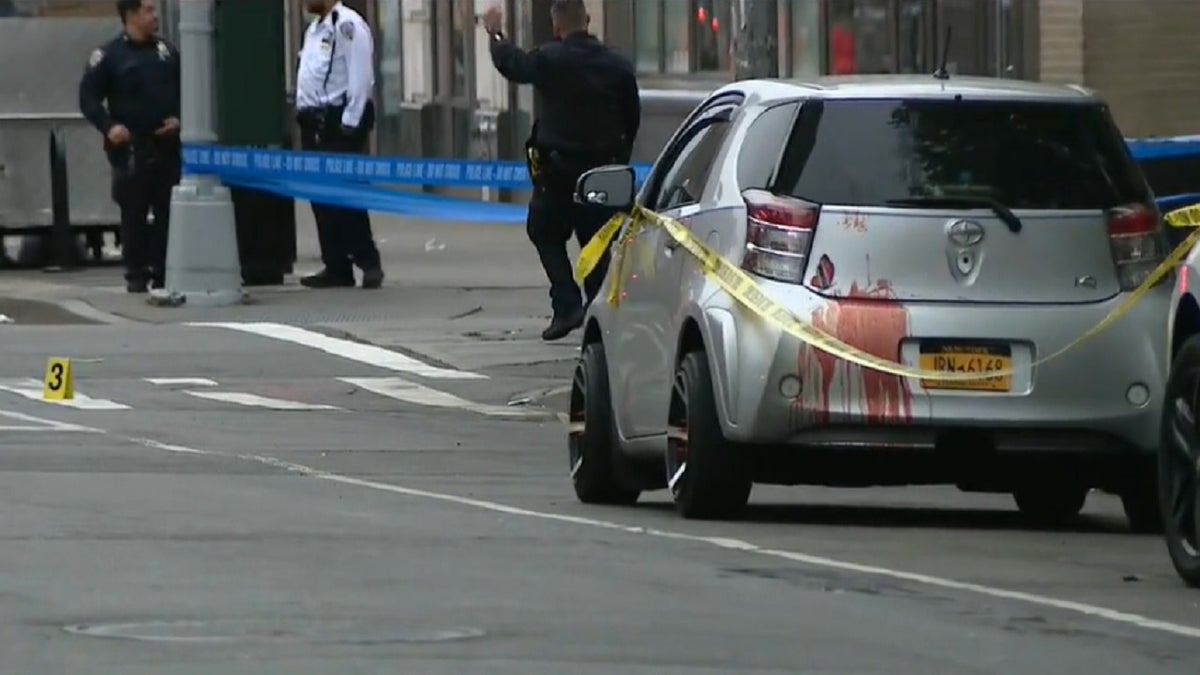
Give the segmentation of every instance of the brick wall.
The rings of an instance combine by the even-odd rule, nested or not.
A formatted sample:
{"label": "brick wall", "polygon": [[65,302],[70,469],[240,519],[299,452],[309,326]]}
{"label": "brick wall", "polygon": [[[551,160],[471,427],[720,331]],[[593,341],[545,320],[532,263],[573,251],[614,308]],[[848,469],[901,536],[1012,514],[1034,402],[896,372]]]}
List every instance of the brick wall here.
{"label": "brick wall", "polygon": [[1038,27],[1040,62],[1038,66],[1039,80],[1063,84],[1080,84],[1084,82],[1084,0],[1041,0],[1038,9]]}
{"label": "brick wall", "polygon": [[1083,2],[1084,56],[1083,82],[1106,98],[1111,103],[1114,114],[1127,136],[1147,136],[1200,134],[1200,0],[1087,0]]}

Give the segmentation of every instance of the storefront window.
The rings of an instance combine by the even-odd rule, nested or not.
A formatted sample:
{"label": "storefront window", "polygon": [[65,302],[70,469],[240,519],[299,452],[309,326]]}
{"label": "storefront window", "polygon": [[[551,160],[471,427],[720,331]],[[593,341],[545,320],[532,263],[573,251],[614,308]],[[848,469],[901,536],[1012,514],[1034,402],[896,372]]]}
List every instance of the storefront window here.
{"label": "storefront window", "polygon": [[929,14],[926,0],[900,0],[898,10],[898,37],[899,71],[905,73],[919,73],[932,72],[935,68],[928,63],[928,39]]}
{"label": "storefront window", "polygon": [[659,72],[659,67],[661,15],[662,4],[661,0],[635,0],[635,13],[634,17],[635,29],[635,57],[636,67],[639,72],[655,73]]}
{"label": "storefront window", "polygon": [[700,71],[730,71],[731,63],[730,49],[732,32],[734,25],[732,18],[732,4],[730,0],[695,0],[695,9],[692,23],[693,29],[692,36],[696,57],[695,70]]}
{"label": "storefront window", "polygon": [[947,28],[952,29],[952,37],[948,52],[947,69],[951,74],[974,75],[990,74],[986,32],[981,30],[979,18],[981,13],[989,10],[992,3],[975,0],[939,0],[938,5],[938,30],[943,36]]}
{"label": "storefront window", "polygon": [[688,73],[690,69],[689,36],[692,21],[690,3],[683,0],[669,0],[663,3],[664,47],[666,72],[674,74]]}
{"label": "storefront window", "polygon": [[829,0],[829,70],[830,74],[879,73],[896,73],[889,7],[889,0]]}

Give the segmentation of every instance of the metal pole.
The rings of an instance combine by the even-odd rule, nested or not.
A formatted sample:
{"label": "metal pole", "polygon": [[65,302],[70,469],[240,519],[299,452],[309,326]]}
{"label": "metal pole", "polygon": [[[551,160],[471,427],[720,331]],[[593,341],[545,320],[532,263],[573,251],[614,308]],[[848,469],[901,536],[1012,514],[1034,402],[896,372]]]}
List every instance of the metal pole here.
{"label": "metal pole", "polygon": [[737,8],[739,30],[735,47],[735,80],[779,77],[778,58],[778,13],[777,0],[739,0]]}
{"label": "metal pole", "polygon": [[[238,304],[243,300],[233,204],[230,191],[214,176],[185,175],[172,193],[170,227],[166,266],[166,293],[153,293],[150,302],[167,305],[220,306]],[[214,144],[217,140],[214,119],[216,97],[213,88],[214,28],[215,0],[179,0],[179,23],[181,70],[181,137],[184,144]]]}

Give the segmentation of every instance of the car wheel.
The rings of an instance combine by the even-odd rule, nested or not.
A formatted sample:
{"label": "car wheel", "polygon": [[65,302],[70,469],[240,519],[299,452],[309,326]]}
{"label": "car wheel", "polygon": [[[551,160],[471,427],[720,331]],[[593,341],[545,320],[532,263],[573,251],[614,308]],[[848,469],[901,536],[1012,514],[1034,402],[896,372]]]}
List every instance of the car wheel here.
{"label": "car wheel", "polygon": [[1158,462],[1158,492],[1168,553],[1179,576],[1190,586],[1200,587],[1200,337],[1192,337],[1183,346],[1176,357],[1167,383],[1164,407],[1163,439],[1160,444]]}
{"label": "car wheel", "polygon": [[735,449],[725,439],[719,421],[710,369],[705,354],[698,351],[686,354],[676,372],[669,409],[669,428],[666,458],[666,473],[670,490],[677,509],[683,517],[691,519],[709,519],[730,518],[739,515],[746,505],[752,488],[752,481]]}
{"label": "car wheel", "polygon": [[1141,534],[1161,534],[1164,530],[1158,485],[1157,466],[1153,456],[1150,461],[1140,462],[1126,470],[1127,479],[1119,494],[1132,531]]}
{"label": "car wheel", "polygon": [[571,478],[576,495],[581,502],[593,504],[631,504],[637,501],[641,491],[631,489],[621,483],[616,469],[618,448],[612,411],[606,359],[602,344],[597,342],[585,346],[576,366],[572,383],[569,413],[571,424],[568,443]]}
{"label": "car wheel", "polygon": [[1086,501],[1090,489],[1086,486],[1053,481],[1047,481],[1018,486],[1013,492],[1014,499],[1021,513],[1039,525],[1059,525],[1080,513]]}

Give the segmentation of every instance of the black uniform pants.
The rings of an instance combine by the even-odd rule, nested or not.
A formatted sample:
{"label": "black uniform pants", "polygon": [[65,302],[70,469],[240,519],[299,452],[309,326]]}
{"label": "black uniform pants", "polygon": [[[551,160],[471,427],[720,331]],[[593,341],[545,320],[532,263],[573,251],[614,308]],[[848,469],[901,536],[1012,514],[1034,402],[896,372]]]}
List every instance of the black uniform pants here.
{"label": "black uniform pants", "polygon": [[[152,159],[119,161],[113,169],[113,197],[119,207],[121,215],[121,243],[126,281],[143,282],[153,279],[161,282],[165,275],[165,263],[170,221],[170,207],[172,188],[180,182],[181,164],[177,153],[169,153]],[[154,225],[148,224],[148,215],[152,212],[154,216]]]}
{"label": "black uniform pants", "polygon": [[[543,268],[550,283],[551,306],[555,316],[564,316],[584,306],[579,287],[574,280],[574,268],[567,251],[567,243],[573,234],[582,248],[617,211],[610,208],[574,202],[572,194],[547,190],[539,187],[535,189],[529,204],[527,219],[527,234],[537,251]],[[594,300],[601,286],[609,264],[610,254],[607,250],[597,266],[584,280],[584,293],[587,305]]]}
{"label": "black uniform pants", "polygon": [[[363,209],[342,208],[313,202],[312,206],[323,263],[326,270],[330,275],[353,278],[352,264],[356,264],[363,270],[380,268],[380,256],[374,241],[368,212]],[[324,125],[303,120],[300,125],[302,150],[357,154],[367,154],[368,132],[362,129],[344,133],[333,118],[340,116],[328,114],[313,118],[328,120]]]}

